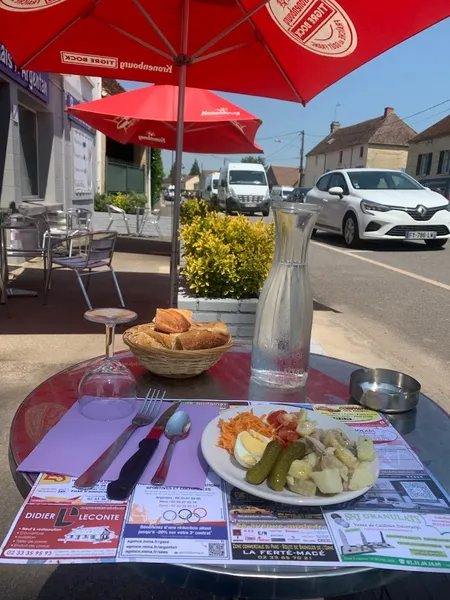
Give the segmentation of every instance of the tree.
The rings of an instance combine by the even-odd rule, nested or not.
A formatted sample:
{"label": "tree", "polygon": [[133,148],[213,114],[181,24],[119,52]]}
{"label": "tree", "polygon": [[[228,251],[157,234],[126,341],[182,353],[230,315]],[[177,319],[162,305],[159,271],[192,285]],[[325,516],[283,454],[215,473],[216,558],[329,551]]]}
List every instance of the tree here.
{"label": "tree", "polygon": [[200,176],[200,172],[201,173],[199,165],[197,159],[195,159],[190,170],[189,176]]}
{"label": "tree", "polygon": [[164,178],[164,171],[161,150],[155,148],[151,148],[151,157],[150,159],[151,163],[150,167],[151,171],[151,204],[152,206],[160,200],[160,196]]}
{"label": "tree", "polygon": [[174,162],[171,167],[169,174],[169,177],[170,183],[174,185],[175,183],[175,167],[176,163]]}
{"label": "tree", "polygon": [[266,169],[267,167],[266,162],[264,157],[262,156],[244,156],[240,161],[240,162],[245,163],[257,163],[262,164]]}

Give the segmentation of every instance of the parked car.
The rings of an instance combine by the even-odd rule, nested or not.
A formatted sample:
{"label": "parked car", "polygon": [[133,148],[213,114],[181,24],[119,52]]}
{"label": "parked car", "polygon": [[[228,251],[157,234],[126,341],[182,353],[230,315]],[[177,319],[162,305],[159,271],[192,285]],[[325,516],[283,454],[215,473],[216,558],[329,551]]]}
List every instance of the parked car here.
{"label": "parked car", "polygon": [[306,194],[310,191],[311,188],[299,187],[295,187],[292,192],[286,199],[287,201],[292,202],[305,202],[305,198]]}
{"label": "parked car", "polygon": [[293,191],[295,189],[291,186],[273,186],[271,192],[271,196],[272,200],[286,200]]}
{"label": "parked car", "polygon": [[256,212],[262,212],[263,216],[268,216],[270,208],[270,194],[267,180],[266,171],[263,165],[259,163],[228,163],[220,170],[220,177],[218,189],[218,198],[219,206],[225,210],[228,215],[235,211],[252,215]]}
{"label": "parked car", "polygon": [[320,205],[322,209],[317,221],[317,229],[333,232],[342,233],[347,246],[355,247],[363,240],[392,240],[396,239],[423,240],[431,248],[444,246],[450,236],[450,203],[439,194],[425,187],[404,172],[399,171],[358,168],[331,171],[321,176],[315,185],[307,194],[306,201]]}
{"label": "parked car", "polygon": [[212,199],[217,197],[220,174],[220,172],[215,172],[207,175],[205,182],[204,189],[201,190],[202,198],[207,201],[211,201]]}

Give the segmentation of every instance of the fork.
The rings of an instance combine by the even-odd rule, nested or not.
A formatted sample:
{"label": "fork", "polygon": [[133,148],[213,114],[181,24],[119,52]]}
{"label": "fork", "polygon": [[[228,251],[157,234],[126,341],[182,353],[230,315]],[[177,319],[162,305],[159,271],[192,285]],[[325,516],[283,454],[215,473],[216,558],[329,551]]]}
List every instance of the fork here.
{"label": "fork", "polygon": [[98,482],[122,449],[132,434],[137,428],[151,424],[157,417],[160,411],[166,392],[150,389],[146,396],[140,411],[136,414],[128,428],[116,439],[74,483],[75,487],[82,489],[92,488]]}

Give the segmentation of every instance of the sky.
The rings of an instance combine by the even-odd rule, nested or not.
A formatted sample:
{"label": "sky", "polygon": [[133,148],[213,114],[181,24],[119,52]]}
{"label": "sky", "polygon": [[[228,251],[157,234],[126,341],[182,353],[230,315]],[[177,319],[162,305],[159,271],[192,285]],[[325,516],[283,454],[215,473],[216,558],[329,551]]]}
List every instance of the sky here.
{"label": "sky", "polygon": [[[419,133],[437,121],[450,114],[450,78],[448,68],[448,53],[450,34],[450,19],[447,19],[396,47],[361,67],[318,95],[305,107],[295,103],[243,95],[217,92],[222,96],[263,120],[255,140],[263,149],[267,163],[272,165],[299,166],[300,131],[305,130],[305,152],[309,150],[328,134],[331,121],[338,120],[344,127],[381,115],[387,106],[393,107],[396,113]],[[237,162],[239,156],[208,155],[184,153],[183,158],[184,172],[189,172],[195,157],[203,169],[219,169],[227,157]],[[163,151],[164,167],[167,174],[172,164],[172,152]],[[146,84],[125,81],[120,81],[127,90],[135,89]]]}

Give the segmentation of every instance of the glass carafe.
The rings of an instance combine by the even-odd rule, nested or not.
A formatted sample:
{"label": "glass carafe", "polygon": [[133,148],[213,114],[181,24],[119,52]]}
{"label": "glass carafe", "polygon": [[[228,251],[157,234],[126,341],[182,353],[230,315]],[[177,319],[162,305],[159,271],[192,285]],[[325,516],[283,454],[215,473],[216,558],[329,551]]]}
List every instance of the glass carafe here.
{"label": "glass carafe", "polygon": [[251,365],[252,377],[258,384],[284,388],[303,388],[306,383],[309,361],[311,334],[313,315],[313,301],[307,265],[307,256],[310,237],[321,208],[312,204],[293,203],[280,201],[272,204],[276,230],[276,237],[274,257],[272,265],[258,302]]}

